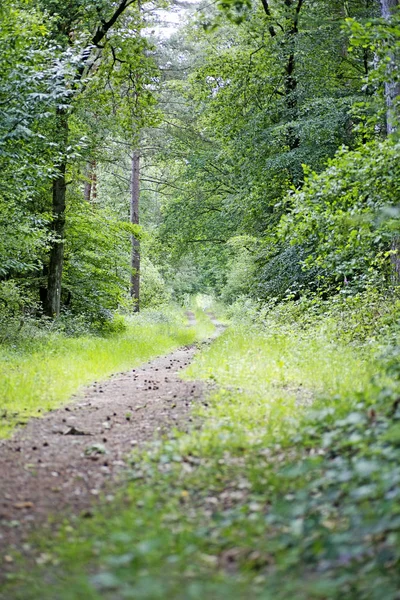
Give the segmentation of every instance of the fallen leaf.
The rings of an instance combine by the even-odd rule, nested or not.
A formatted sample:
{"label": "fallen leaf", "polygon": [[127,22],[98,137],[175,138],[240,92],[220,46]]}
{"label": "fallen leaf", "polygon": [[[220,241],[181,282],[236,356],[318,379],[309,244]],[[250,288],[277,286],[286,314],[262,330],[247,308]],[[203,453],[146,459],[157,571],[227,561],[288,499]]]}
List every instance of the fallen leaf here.
{"label": "fallen leaf", "polygon": [[23,502],[19,502],[14,504],[14,508],[21,509],[33,508],[34,505],[33,502],[27,501]]}

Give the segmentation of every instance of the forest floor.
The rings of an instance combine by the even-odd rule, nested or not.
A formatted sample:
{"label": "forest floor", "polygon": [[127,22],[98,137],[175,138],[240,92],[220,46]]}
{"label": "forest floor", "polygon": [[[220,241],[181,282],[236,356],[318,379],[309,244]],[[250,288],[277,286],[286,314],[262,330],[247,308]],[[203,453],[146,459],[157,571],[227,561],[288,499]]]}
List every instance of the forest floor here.
{"label": "forest floor", "polygon": [[[4,585],[0,585],[0,600],[248,600],[399,600],[399,565],[400,433],[398,355],[384,357],[382,342],[373,336],[361,340],[348,332],[349,321],[309,311],[302,316],[295,304],[277,308],[260,321],[233,319],[224,333],[196,353],[194,327],[182,328],[193,337],[172,352],[101,383],[95,383],[69,405],[29,424],[0,446],[0,454],[8,460],[0,468],[6,474],[0,488],[0,496],[9,495],[2,509]],[[196,329],[205,315],[199,310]]]}
{"label": "forest floor", "polygon": [[[193,345],[181,348],[165,356],[158,357],[138,368],[115,374],[108,380],[94,383],[72,398],[69,404],[51,412],[42,418],[31,419],[25,428],[17,430],[10,440],[0,440],[0,464],[1,482],[0,505],[0,551],[8,572],[12,567],[11,549],[24,550],[29,554],[29,537],[39,528],[49,531],[57,526],[60,514],[65,517],[80,513],[89,516],[97,498],[113,500],[113,486],[126,468],[126,456],[133,449],[175,427],[183,430],[192,420],[190,413],[192,403],[203,401],[205,383],[185,381],[179,378],[179,372],[191,362],[197,348]],[[195,326],[195,315],[188,311],[188,327]]]}

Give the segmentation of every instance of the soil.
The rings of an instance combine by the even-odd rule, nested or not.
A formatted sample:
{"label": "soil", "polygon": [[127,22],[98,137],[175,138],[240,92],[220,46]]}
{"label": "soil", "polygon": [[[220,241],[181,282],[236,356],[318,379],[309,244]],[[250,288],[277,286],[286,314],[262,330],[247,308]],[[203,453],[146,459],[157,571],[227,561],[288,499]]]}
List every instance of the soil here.
{"label": "soil", "polygon": [[[56,527],[57,515],[87,514],[100,496],[111,499],[109,494],[111,487],[126,466],[126,458],[134,447],[140,446],[175,427],[182,429],[188,426],[192,420],[190,413],[192,403],[204,401],[205,383],[184,381],[178,375],[191,361],[196,351],[194,346],[179,349],[167,356],[159,357],[140,367],[127,372],[114,374],[108,381],[95,382],[72,399],[68,405],[49,413],[42,418],[31,420],[24,429],[17,430],[11,439],[0,441],[0,564],[6,567],[12,560],[10,552],[29,548],[25,543],[37,528],[51,530]],[[194,315],[188,312],[189,324],[193,323]]]}

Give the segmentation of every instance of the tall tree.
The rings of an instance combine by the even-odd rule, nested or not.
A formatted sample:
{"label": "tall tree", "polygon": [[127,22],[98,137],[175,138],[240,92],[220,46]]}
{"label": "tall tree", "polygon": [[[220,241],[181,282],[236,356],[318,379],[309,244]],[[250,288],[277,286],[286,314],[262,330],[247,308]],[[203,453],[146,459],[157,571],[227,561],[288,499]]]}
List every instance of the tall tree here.
{"label": "tall tree", "polygon": [[[134,306],[134,311],[139,313],[140,303],[140,242],[136,234],[132,234],[131,239],[131,286],[130,290],[131,296],[135,303]],[[139,151],[135,150],[132,156],[131,188],[130,221],[132,225],[139,225],[139,210],[140,188],[140,156]]]}
{"label": "tall tree", "polygon": [[[387,78],[385,81],[385,97],[387,109],[387,115],[386,119],[388,135],[394,134],[398,126],[399,116],[398,101],[400,94],[400,81],[396,74],[398,67],[398,62],[399,58],[398,53],[389,53],[389,65],[387,71]],[[395,279],[398,283],[400,280],[400,241],[399,236],[395,236],[392,243],[392,253],[391,257]],[[399,8],[399,0],[380,0],[382,17],[390,23],[393,15]]]}
{"label": "tall tree", "polygon": [[53,234],[50,252],[48,272],[48,285],[45,311],[51,318],[60,314],[62,276],[64,255],[65,220],[66,200],[66,176],[68,161],[68,140],[69,118],[73,109],[73,98],[85,85],[95,64],[100,58],[102,49],[107,41],[107,35],[121,16],[137,0],[121,0],[116,5],[110,2],[102,2],[91,11],[86,12],[85,8],[79,0],[75,0],[66,7],[62,1],[54,0],[48,8],[56,23],[56,34],[65,48],[69,47],[75,38],[85,34],[89,27],[95,32],[86,37],[86,42],[80,50],[70,81],[70,93],[63,104],[58,104],[56,111],[56,119],[60,159],[55,166],[57,173],[53,181],[52,208],[52,228]]}
{"label": "tall tree", "polygon": [[[262,5],[269,22],[269,32],[272,39],[281,32],[283,35],[282,45],[284,49],[283,71],[284,87],[284,95],[288,119],[290,121],[295,122],[298,116],[298,109],[297,92],[298,82],[296,72],[296,51],[297,42],[296,38],[299,33],[299,24],[300,14],[303,8],[304,0],[283,0],[284,13],[279,15],[279,8],[282,12],[282,7],[277,8],[276,11],[271,10],[268,0],[262,0]],[[300,142],[298,133],[293,126],[289,125],[287,129],[287,143],[290,150],[294,150],[298,147]]]}

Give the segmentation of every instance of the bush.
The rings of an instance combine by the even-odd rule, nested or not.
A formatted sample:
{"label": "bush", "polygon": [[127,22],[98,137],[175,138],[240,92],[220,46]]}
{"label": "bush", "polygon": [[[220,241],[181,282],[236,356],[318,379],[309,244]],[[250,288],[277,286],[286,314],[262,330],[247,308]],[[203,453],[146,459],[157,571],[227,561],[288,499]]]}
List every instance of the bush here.
{"label": "bush", "polygon": [[290,213],[282,218],[279,227],[279,235],[282,241],[289,241],[293,247],[304,245],[309,252],[301,258],[301,266],[309,272],[319,269],[323,278],[328,285],[335,284],[335,288],[345,286],[361,291],[371,284],[392,279],[393,273],[392,264],[394,252],[398,253],[398,249],[393,249],[393,242],[399,236],[400,226],[398,206],[400,199],[400,143],[389,139],[382,142],[372,142],[355,151],[348,151],[345,147],[330,161],[326,170],[320,174],[309,173],[303,188],[289,195],[286,201],[292,205]]}
{"label": "bush", "polygon": [[171,295],[162,276],[154,264],[146,257],[141,259],[141,277],[140,300],[140,304],[142,308],[158,307],[168,303]]}
{"label": "bush", "polygon": [[273,298],[279,301],[292,297],[298,297],[306,291],[314,291],[318,289],[322,273],[318,268],[312,267],[307,270],[303,268],[303,264],[307,257],[307,251],[302,247],[297,245],[289,247],[282,248],[280,252],[271,257],[268,251],[265,258],[261,253],[257,261],[260,266],[257,275],[255,284],[253,287],[253,292],[256,297],[263,299]]}
{"label": "bush", "polygon": [[28,294],[25,289],[12,280],[0,282],[0,344],[18,337],[23,327],[37,323],[35,316],[38,306]]}

